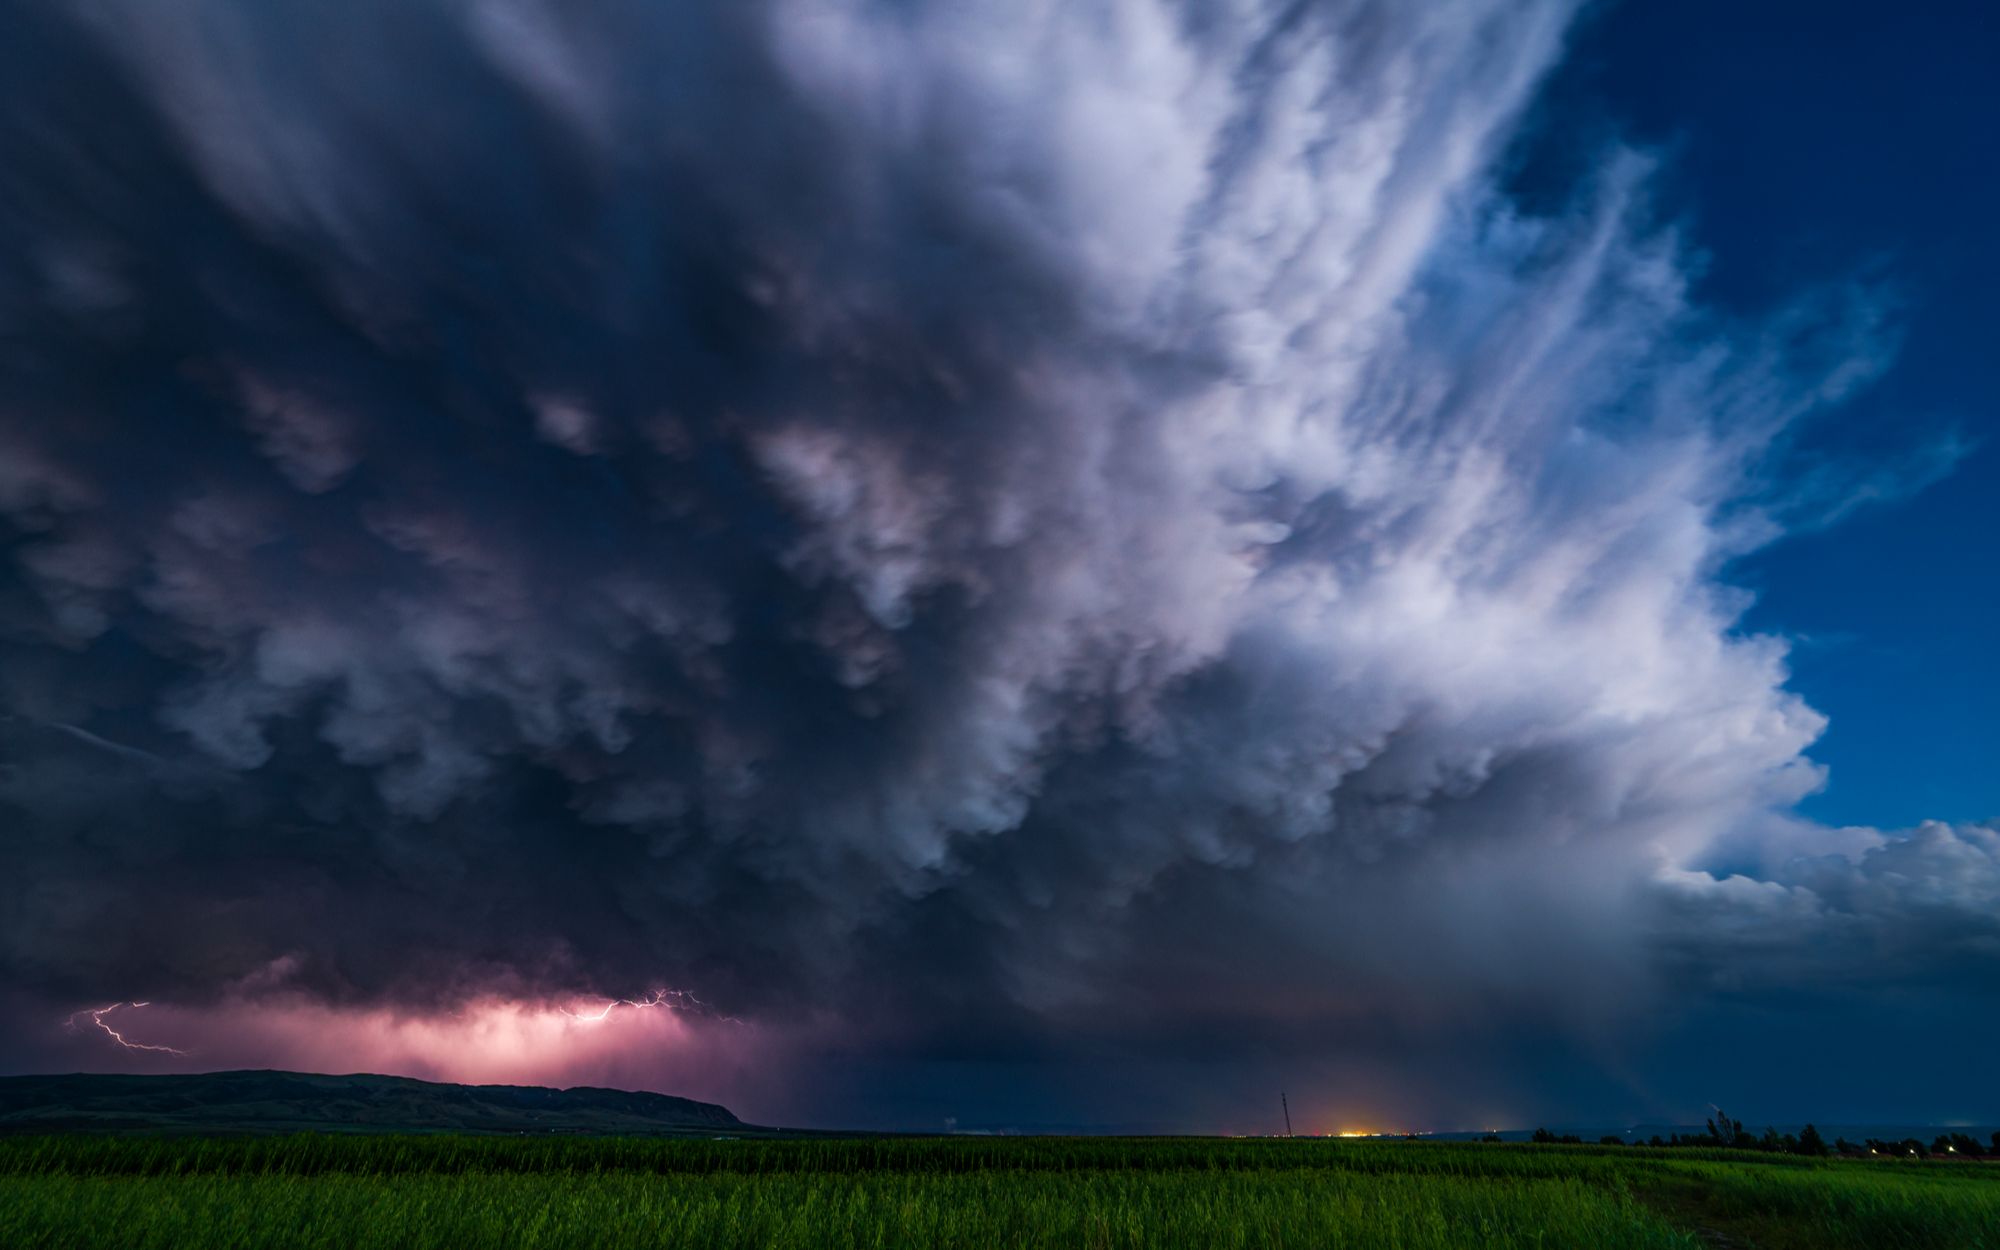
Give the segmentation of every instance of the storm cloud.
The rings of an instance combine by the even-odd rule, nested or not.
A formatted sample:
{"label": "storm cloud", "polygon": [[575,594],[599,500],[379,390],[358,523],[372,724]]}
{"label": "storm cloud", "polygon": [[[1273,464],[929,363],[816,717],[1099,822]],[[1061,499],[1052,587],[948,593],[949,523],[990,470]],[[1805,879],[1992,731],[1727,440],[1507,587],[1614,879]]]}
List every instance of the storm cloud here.
{"label": "storm cloud", "polygon": [[[1998,849],[1990,829],[1823,830],[1788,813],[1821,779],[1804,753],[1824,722],[1786,687],[1785,641],[1743,633],[1729,562],[1846,504],[1838,488],[1806,505],[1778,484],[1792,431],[1878,369],[1890,342],[1870,291],[1835,285],[1741,325],[1690,298],[1694,258],[1650,207],[1650,157],[1611,150],[1561,207],[1530,212],[1503,192],[1508,145],[1573,16],[1567,4],[972,4],[104,3],[16,5],[0,57],[0,597],[0,981],[37,1003],[151,999],[228,1011],[263,994],[365,1012],[684,985],[743,1021],[935,1055],[1105,1037],[1158,1047],[1307,1046],[1528,1020],[1599,1031],[1667,992],[1721,993],[1785,973],[1840,980],[1895,958],[1978,982],[1994,972]],[[1886,938],[1920,922],[1962,935],[1948,953]]]}

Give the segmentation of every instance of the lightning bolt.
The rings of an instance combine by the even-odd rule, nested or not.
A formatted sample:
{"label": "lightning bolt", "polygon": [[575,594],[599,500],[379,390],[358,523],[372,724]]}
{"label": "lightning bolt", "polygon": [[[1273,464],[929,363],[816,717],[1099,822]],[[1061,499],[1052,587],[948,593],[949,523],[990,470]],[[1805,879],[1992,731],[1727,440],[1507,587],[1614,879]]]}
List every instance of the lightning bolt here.
{"label": "lightning bolt", "polygon": [[558,1005],[557,1010],[566,1016],[579,1022],[592,1023],[603,1021],[619,1008],[643,1009],[664,1008],[671,1012],[717,1019],[730,1023],[743,1023],[735,1017],[723,1015],[689,991],[666,989],[657,989],[638,999],[612,999],[594,1012],[580,1012]]}
{"label": "lightning bolt", "polygon": [[142,1008],[150,1004],[144,1001],[117,1002],[104,1008],[83,1010],[72,1014],[65,1023],[72,1029],[79,1029],[78,1019],[87,1016],[92,1025],[107,1035],[119,1046],[128,1050],[162,1053],[185,1057],[189,1052],[169,1046],[143,1043],[132,1040],[106,1022],[105,1017],[115,1011],[125,1008]]}

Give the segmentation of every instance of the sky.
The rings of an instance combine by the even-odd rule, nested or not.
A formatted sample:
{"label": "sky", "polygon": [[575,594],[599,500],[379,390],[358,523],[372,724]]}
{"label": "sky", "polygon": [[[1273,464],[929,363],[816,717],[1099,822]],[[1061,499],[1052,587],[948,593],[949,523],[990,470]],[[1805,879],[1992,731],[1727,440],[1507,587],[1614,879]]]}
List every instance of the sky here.
{"label": "sky", "polygon": [[101,0],[12,6],[0,44],[0,1071],[192,1071],[248,1066],[658,1089],[722,1101],[751,1121],[815,1126],[1272,1132],[1280,1089],[1306,1130],[1697,1123],[1716,1102],[1748,1121],[2000,1123],[1984,1060],[2000,1018],[2000,782],[1995,781],[1996,383],[1982,363],[1999,176],[1980,158],[2000,49],[1979,6],[1440,4],[1143,0],[1067,5],[779,0],[675,7],[463,0],[291,7]]}

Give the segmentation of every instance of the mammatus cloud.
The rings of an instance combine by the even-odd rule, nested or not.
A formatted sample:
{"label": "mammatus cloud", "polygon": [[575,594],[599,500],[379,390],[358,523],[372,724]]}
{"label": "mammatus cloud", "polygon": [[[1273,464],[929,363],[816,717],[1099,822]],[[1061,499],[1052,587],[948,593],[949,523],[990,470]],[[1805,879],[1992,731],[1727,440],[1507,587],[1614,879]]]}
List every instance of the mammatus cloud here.
{"label": "mammatus cloud", "polygon": [[[1573,13],[1563,4],[673,5],[575,11],[523,1],[328,8],[106,3],[30,7],[2,59],[0,354],[0,686],[5,917],[0,978],[36,1002],[146,997],[232,1025],[265,1002],[348,1018],[387,1047],[427,1013],[520,1011],[559,1031],[564,995],[635,1000],[665,980],[772,1032],[947,1054],[968,1043],[1057,1050],[1078,1036],[1197,1047],[1245,1037],[1286,1045],[1556,1017],[1595,1030],[1660,989],[1798,966],[1845,977],[1907,913],[1959,927],[1954,959],[1990,968],[1994,849],[1990,830],[1822,831],[1785,814],[1820,778],[1802,754],[1823,722],[1785,687],[1783,640],[1742,634],[1726,566],[1788,524],[1775,461],[1795,424],[1868,379],[1882,351],[1866,293],[1820,294],[1761,325],[1732,325],[1691,302],[1681,244],[1648,216],[1646,159],[1613,151],[1565,212],[1533,217],[1500,193],[1494,170]],[[1710,876],[1717,846],[1759,863],[1757,877]]]}

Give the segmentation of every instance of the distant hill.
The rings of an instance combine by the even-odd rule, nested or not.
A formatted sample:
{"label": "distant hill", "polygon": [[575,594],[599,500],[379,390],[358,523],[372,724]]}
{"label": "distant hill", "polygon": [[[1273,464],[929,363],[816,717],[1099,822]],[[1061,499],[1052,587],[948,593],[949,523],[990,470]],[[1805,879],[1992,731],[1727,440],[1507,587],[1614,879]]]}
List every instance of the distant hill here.
{"label": "distant hill", "polygon": [[182,1075],[84,1074],[0,1077],[0,1133],[91,1131],[114,1132],[430,1132],[706,1135],[756,1129],[745,1125],[723,1106],[663,1094],[584,1087],[563,1090],[531,1086],[471,1086],[367,1074],[331,1075],[261,1070]]}

